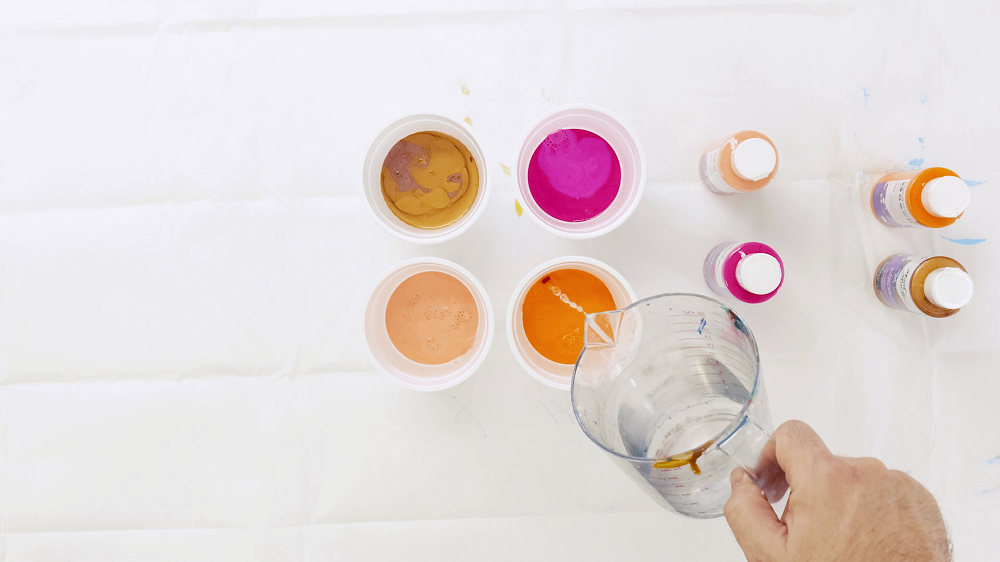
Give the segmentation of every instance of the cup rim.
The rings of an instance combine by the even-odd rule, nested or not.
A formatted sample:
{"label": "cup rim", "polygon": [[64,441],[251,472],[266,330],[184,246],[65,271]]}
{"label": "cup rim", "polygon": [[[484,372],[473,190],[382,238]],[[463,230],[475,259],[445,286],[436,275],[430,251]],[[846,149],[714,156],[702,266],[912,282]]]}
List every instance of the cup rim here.
{"label": "cup rim", "polygon": [[558,265],[568,264],[576,262],[585,264],[601,270],[617,280],[622,286],[632,304],[636,301],[635,293],[625,278],[616,270],[607,264],[598,260],[583,256],[571,255],[551,259],[534,268],[524,276],[515,289],[508,304],[506,328],[508,343],[519,365],[533,378],[549,387],[567,391],[571,390],[572,373],[567,383],[561,383],[548,379],[531,367],[519,350],[517,339],[515,335],[515,324],[517,312],[522,295],[533,281],[546,270]]}
{"label": "cup rim", "polygon": [[[639,137],[629,124],[617,114],[601,106],[587,103],[570,103],[560,105],[540,115],[523,130],[515,146],[513,158],[514,177],[518,196],[526,200],[531,196],[529,187],[520,183],[518,175],[522,150],[529,136],[542,122],[564,111],[577,110],[588,110],[603,114],[617,124],[631,139],[635,144],[639,169],[639,175],[634,200],[617,219],[604,227],[591,232],[577,232],[555,228],[538,216],[531,205],[525,204],[525,209],[532,220],[546,231],[568,239],[586,239],[595,238],[612,232],[627,221],[638,206],[643,194],[646,182],[646,163],[645,152]],[[570,222],[555,220],[565,224],[578,224]]]}
{"label": "cup rim", "polygon": [[[709,449],[718,449],[720,445],[733,436],[748,418],[748,411],[756,398],[762,384],[759,352],[755,338],[750,328],[741,315],[724,303],[711,297],[694,293],[662,293],[635,302],[620,310],[625,311],[639,306],[653,300],[666,297],[695,297],[711,301],[725,308],[746,326],[755,361],[754,383],[749,398],[742,407],[740,411],[729,424],[713,437]],[[574,367],[571,383],[571,403],[575,419],[585,434],[591,441],[613,457],[622,459],[634,464],[654,464],[663,459],[652,459],[621,454],[608,448],[591,434],[585,423],[581,420],[576,401],[575,385],[577,373],[583,354],[582,351]]]}
{"label": "cup rim", "polygon": [[[362,202],[369,216],[385,231],[400,240],[420,244],[435,244],[451,240],[468,230],[480,217],[485,210],[491,191],[490,174],[487,168],[487,152],[482,143],[476,136],[472,128],[463,122],[457,121],[435,111],[419,111],[404,114],[390,120],[373,136],[364,160],[360,184]],[[463,143],[476,159],[479,175],[479,187],[476,199],[468,211],[452,224],[436,229],[420,229],[407,224],[390,212],[391,219],[376,210],[375,205],[381,200],[381,181],[377,186],[378,193],[373,193],[376,186],[370,185],[368,176],[370,168],[375,164],[377,146],[383,144],[393,131],[410,123],[427,119],[441,120],[463,132],[472,143],[466,143],[464,139],[456,139]],[[410,228],[430,234],[423,236],[416,236],[406,233]],[[455,136],[445,131],[436,131],[451,136]],[[383,161],[386,154],[381,154]]]}
{"label": "cup rim", "polygon": [[[411,390],[431,392],[449,389],[465,381],[481,367],[489,352],[492,342],[494,331],[493,309],[487,293],[481,283],[465,268],[446,259],[434,257],[415,257],[398,262],[383,272],[371,286],[367,293],[363,312],[362,325],[365,336],[367,353],[371,363],[377,370],[397,384]],[[373,298],[384,282],[396,273],[415,265],[433,265],[453,270],[454,276],[468,288],[477,292],[482,300],[485,316],[485,333],[483,337],[482,351],[477,358],[467,365],[467,371],[459,377],[435,385],[417,385],[401,379],[392,374],[380,361],[372,347],[372,329],[368,322],[371,312]],[[446,377],[434,377],[429,380]]]}

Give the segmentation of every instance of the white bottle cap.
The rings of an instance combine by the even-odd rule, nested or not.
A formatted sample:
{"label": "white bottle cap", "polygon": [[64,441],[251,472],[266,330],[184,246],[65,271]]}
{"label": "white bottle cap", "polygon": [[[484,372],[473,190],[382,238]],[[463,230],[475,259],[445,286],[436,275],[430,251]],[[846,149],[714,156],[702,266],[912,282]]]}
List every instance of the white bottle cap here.
{"label": "white bottle cap", "polygon": [[737,144],[732,156],[732,167],[736,174],[742,178],[751,181],[758,181],[767,177],[775,168],[777,161],[777,155],[773,146],[762,138],[751,138]]}
{"label": "white bottle cap", "polygon": [[740,286],[748,292],[758,295],[766,295],[778,288],[782,280],[782,273],[780,264],[776,258],[767,253],[754,253],[741,258],[736,267],[736,277]]}
{"label": "white bottle cap", "polygon": [[926,210],[934,216],[946,218],[956,218],[969,206],[971,195],[968,185],[962,180],[955,176],[944,176],[928,181],[921,194],[921,201]]}
{"label": "white bottle cap", "polygon": [[960,309],[970,301],[973,293],[973,283],[971,277],[964,271],[958,268],[951,267],[937,268],[926,277],[924,284],[924,294],[928,301],[942,308],[949,309]]}

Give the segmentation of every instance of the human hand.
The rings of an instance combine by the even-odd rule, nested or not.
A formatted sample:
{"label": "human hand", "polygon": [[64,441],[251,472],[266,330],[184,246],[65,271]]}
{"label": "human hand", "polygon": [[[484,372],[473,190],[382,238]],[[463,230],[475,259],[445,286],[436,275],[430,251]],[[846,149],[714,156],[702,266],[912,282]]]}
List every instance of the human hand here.
{"label": "human hand", "polygon": [[914,479],[901,472],[889,469],[875,458],[846,458],[832,455],[820,437],[804,422],[790,421],[783,424],[773,433],[774,453],[790,488],[787,504],[780,520],[763,494],[741,467],[731,474],[732,494],[724,509],[725,517],[749,562],[815,561],[862,562],[947,562],[950,558],[948,537],[938,505],[930,493]]}

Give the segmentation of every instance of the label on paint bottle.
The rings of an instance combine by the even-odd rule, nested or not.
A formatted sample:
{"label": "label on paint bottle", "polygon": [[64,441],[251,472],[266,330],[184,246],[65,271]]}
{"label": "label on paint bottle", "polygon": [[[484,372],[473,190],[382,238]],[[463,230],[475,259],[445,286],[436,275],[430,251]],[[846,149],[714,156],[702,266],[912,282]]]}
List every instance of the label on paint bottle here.
{"label": "label on paint bottle", "polygon": [[875,214],[882,223],[894,227],[912,227],[920,225],[910,212],[906,202],[907,189],[911,181],[910,179],[877,183],[872,193],[872,207]]}
{"label": "label on paint bottle", "polygon": [[725,263],[734,250],[743,243],[723,243],[715,247],[708,255],[705,262],[704,275],[707,282],[712,290],[721,295],[726,296],[733,296],[726,286],[723,274]]}
{"label": "label on paint bottle", "polygon": [[876,285],[885,302],[889,307],[921,314],[923,312],[917,307],[911,292],[911,283],[914,272],[927,258],[914,258],[908,255],[897,255],[889,257],[876,272]]}
{"label": "label on paint bottle", "polygon": [[916,306],[911,290],[911,283],[912,277],[917,268],[925,260],[910,260],[901,270],[895,281],[895,290],[900,299],[907,309],[913,312],[919,314],[923,312]]}
{"label": "label on paint bottle", "polygon": [[704,155],[702,169],[702,176],[703,180],[709,188],[716,192],[724,194],[742,193],[728,184],[723,177],[721,171],[719,163],[721,149],[717,149]]}

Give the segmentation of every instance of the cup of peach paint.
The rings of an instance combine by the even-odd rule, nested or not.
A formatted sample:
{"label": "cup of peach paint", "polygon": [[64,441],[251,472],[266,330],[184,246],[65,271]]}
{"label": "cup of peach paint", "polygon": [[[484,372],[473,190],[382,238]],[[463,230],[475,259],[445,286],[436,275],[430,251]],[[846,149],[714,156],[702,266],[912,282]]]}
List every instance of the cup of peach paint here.
{"label": "cup of peach paint", "polygon": [[424,257],[402,261],[386,271],[375,284],[368,299],[363,322],[370,358],[377,369],[405,388],[422,391],[436,391],[450,388],[469,378],[483,362],[489,350],[493,332],[493,313],[486,291],[472,274],[457,264],[440,258]]}
{"label": "cup of peach paint", "polygon": [[605,263],[582,256],[567,256],[548,261],[538,266],[525,276],[513,293],[507,312],[507,335],[510,346],[518,362],[532,377],[546,385],[558,389],[569,390],[576,361],[583,346],[584,314],[621,309],[634,302],[636,297],[631,287],[620,273]]}

